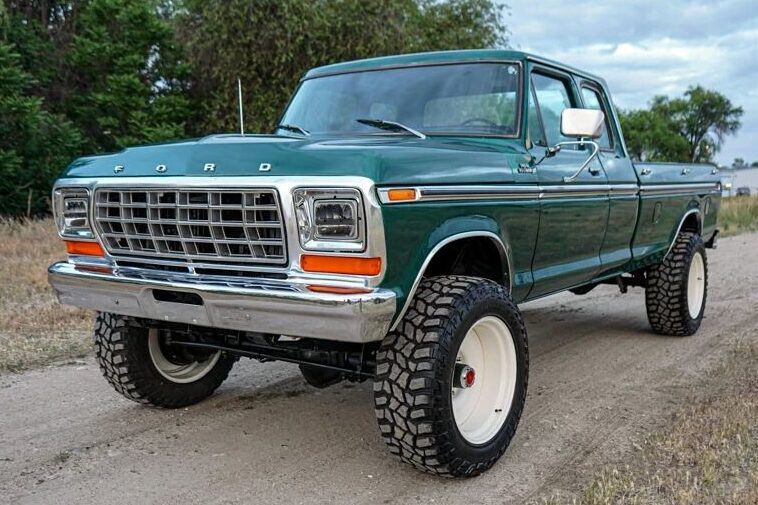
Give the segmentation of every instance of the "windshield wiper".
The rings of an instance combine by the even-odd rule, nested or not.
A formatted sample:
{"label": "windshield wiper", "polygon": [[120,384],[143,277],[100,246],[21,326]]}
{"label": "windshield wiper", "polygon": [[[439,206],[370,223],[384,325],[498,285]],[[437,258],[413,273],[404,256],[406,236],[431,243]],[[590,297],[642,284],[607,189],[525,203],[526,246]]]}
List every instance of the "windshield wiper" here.
{"label": "windshield wiper", "polygon": [[397,122],[378,119],[366,119],[360,118],[355,120],[360,123],[380,129],[398,132],[403,131],[422,139],[427,139],[426,135],[412,128]]}
{"label": "windshield wiper", "polygon": [[279,124],[278,126],[277,124],[277,129],[283,129],[285,130],[294,132],[299,133],[305,136],[309,136],[310,132],[307,130],[299,126],[291,124]]}

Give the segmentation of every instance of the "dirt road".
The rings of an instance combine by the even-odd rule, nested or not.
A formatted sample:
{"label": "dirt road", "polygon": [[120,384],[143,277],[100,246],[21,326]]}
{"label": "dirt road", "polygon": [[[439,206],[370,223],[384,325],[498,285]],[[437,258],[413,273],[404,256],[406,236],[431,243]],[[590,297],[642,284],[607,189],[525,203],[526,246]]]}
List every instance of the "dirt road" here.
{"label": "dirt road", "polygon": [[727,351],[731,339],[758,339],[758,233],[722,240],[719,250],[709,251],[710,281],[706,318],[698,334],[688,339],[652,335],[645,317],[643,294],[638,288],[625,295],[606,285],[583,297],[565,294],[522,305],[530,337],[531,371],[527,406],[516,437],[501,461],[486,475],[467,481],[448,481],[420,474],[392,459],[381,443],[373,416],[370,384],[345,384],[321,391],[306,386],[294,366],[242,361],[215,397],[193,408],[176,411],[151,410],[120,398],[106,384],[92,360],[16,375],[0,376],[0,503],[142,504],[315,503],[527,503],[548,492],[575,488],[601,464],[622,460],[636,434],[660,426]]}

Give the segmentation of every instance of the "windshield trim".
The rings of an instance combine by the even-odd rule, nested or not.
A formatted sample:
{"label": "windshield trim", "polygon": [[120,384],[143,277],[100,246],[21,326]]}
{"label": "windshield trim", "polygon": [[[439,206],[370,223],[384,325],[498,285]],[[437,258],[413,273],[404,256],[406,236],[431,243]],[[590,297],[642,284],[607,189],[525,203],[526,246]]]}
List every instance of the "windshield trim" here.
{"label": "windshield trim", "polygon": [[524,66],[522,61],[506,59],[486,59],[470,60],[463,59],[449,61],[414,63],[386,65],[361,69],[361,68],[324,73],[308,77],[304,76],[299,82],[287,105],[282,112],[280,119],[284,117],[291,103],[304,81],[337,75],[409,68],[469,64],[511,64],[518,67],[519,75],[516,102],[516,128],[514,133],[510,134],[478,133],[449,131],[439,132],[422,132],[428,136],[450,136],[496,138],[517,139],[521,137],[523,107],[524,77]]}

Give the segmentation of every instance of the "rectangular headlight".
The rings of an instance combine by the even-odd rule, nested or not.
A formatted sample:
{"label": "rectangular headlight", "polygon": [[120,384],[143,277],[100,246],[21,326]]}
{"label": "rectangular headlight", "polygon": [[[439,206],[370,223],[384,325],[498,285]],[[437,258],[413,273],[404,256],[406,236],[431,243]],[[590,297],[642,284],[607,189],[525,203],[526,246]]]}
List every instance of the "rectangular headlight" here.
{"label": "rectangular headlight", "polygon": [[356,240],[358,236],[357,201],[353,200],[338,200],[318,200],[314,201],[314,215],[315,235],[317,239]]}
{"label": "rectangular headlight", "polygon": [[300,243],[304,250],[343,251],[362,251],[365,247],[365,241],[363,207],[360,193],[357,189],[345,188],[325,189],[321,188],[307,189],[300,188],[293,191],[293,199],[297,220]]}
{"label": "rectangular headlight", "polygon": [[62,237],[77,238],[93,238],[94,236],[89,221],[89,193],[86,189],[72,188],[61,188],[54,191],[54,213],[59,233]]}

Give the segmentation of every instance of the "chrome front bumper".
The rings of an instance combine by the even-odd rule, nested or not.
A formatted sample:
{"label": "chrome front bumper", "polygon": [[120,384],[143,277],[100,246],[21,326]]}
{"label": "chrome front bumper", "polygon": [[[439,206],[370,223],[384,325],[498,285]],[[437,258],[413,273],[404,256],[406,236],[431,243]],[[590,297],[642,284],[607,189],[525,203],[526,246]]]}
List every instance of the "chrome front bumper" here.
{"label": "chrome front bumper", "polygon": [[[381,340],[387,332],[396,309],[396,295],[392,290],[376,289],[368,293],[344,295],[309,292],[305,286],[278,281],[257,281],[253,287],[195,283],[168,276],[161,278],[152,278],[118,272],[108,273],[82,269],[69,262],[58,262],[49,267],[48,276],[60,303],[117,314],[217,328],[360,343]],[[156,290],[163,292],[194,293],[196,303],[181,303],[159,300],[155,295]]]}

